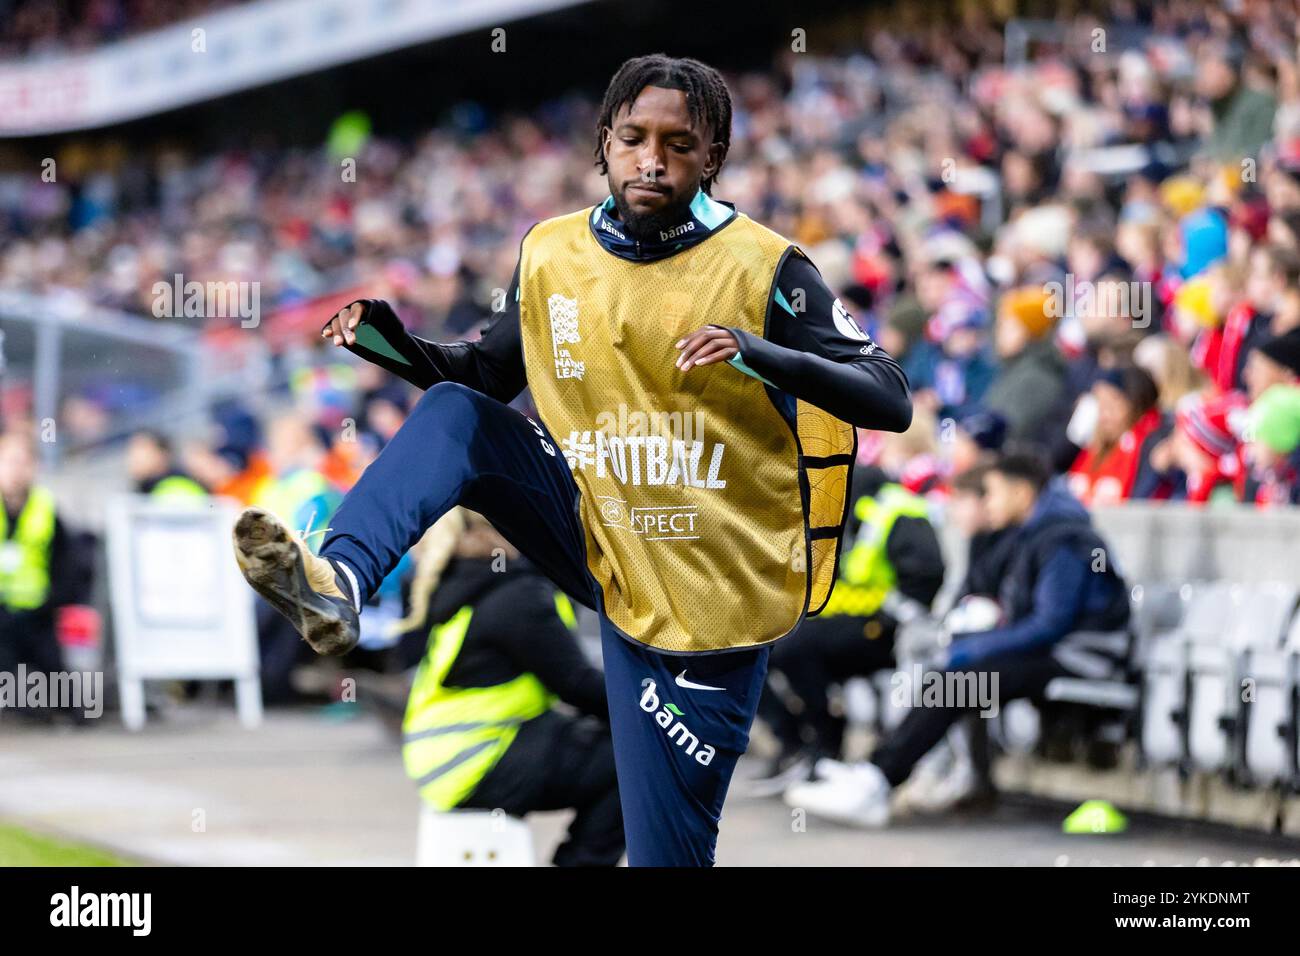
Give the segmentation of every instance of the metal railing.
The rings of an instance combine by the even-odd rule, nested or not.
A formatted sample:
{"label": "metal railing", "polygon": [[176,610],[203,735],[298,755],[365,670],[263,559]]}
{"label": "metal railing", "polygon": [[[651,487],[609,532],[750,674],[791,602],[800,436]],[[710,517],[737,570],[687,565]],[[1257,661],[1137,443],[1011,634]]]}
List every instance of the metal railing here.
{"label": "metal railing", "polygon": [[[234,396],[256,403],[282,383],[271,370],[269,346],[255,335],[243,340],[237,352],[213,349],[203,341],[203,328],[165,320],[148,319],[64,297],[0,291],[0,390],[21,386],[30,387],[32,416],[39,432],[43,468],[53,469],[67,463],[69,456],[81,457],[112,445],[139,428],[152,428],[174,435],[196,432],[206,425],[213,400]],[[68,436],[62,404],[74,394],[86,397],[110,410],[105,427],[91,435]]]}

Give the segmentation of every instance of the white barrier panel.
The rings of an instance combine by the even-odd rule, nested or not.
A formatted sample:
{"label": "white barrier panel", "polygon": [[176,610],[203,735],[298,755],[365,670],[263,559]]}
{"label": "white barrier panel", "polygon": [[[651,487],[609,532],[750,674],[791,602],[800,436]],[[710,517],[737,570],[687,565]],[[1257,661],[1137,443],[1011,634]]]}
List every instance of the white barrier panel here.
{"label": "white barrier panel", "polygon": [[[1199,507],[1178,503],[1132,502],[1091,509],[1093,525],[1106,543],[1121,574],[1130,585],[1160,581],[1176,584],[1215,580],[1236,583],[1280,582],[1300,586],[1300,561],[1296,558],[1300,532],[1300,508],[1262,510],[1250,505]],[[965,572],[967,542],[949,522],[938,527],[947,570],[942,598],[956,588]]]}
{"label": "white barrier panel", "polygon": [[233,555],[230,533],[239,508],[236,502],[218,497],[195,501],[157,501],[142,495],[123,495],[109,500],[107,516],[109,570],[116,656],[124,724],[135,731],[145,722],[144,681],[155,679],[235,680],[238,715],[245,726],[256,726],[262,718],[253,594],[240,574]]}
{"label": "white barrier panel", "polygon": [[1130,584],[1148,581],[1184,582],[1214,580],[1238,583],[1278,582],[1300,586],[1300,561],[1296,561],[1296,542],[1300,540],[1300,508],[1262,510],[1251,506],[1198,507],[1169,503],[1132,502],[1121,505],[1093,509],[1093,523],[1113,552],[1121,573]]}

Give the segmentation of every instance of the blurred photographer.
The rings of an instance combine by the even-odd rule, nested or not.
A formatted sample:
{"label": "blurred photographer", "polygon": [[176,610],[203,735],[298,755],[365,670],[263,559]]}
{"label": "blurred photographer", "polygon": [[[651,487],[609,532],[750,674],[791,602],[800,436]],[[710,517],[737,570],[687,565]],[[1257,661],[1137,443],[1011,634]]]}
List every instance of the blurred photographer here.
{"label": "blurred photographer", "polygon": [[[499,809],[511,815],[575,808],[576,814],[553,860],[557,866],[615,866],[623,855],[625,843],[603,674],[587,661],[573,631],[576,626],[573,605],[481,516],[458,508],[444,516],[428,534],[413,584],[413,617],[422,621],[429,640],[409,695],[403,727],[403,760],[423,799],[437,809]],[[554,708],[561,700],[580,712],[576,716]]]}

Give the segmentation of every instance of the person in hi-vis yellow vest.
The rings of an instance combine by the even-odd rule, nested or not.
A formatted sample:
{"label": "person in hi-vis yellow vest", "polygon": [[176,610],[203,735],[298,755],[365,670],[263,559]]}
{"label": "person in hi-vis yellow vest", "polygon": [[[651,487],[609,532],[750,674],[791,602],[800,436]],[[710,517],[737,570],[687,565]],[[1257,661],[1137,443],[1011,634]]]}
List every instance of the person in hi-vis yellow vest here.
{"label": "person in hi-vis yellow vest", "polygon": [[412,614],[407,620],[428,630],[428,644],[415,672],[403,724],[403,763],[425,802],[441,811],[464,808],[502,811],[520,817],[532,812],[571,809],[576,812],[552,860],[557,866],[616,866],[624,852],[624,839],[603,675],[585,657],[577,641],[575,607],[479,515],[457,508],[441,518],[425,538],[412,587]]}
{"label": "person in hi-vis yellow vest", "polygon": [[[902,431],[912,419],[909,389],[900,367],[862,330],[801,249],[713,195],[730,143],[732,99],[718,71],[698,61],[655,55],[629,59],[611,80],[599,112],[593,156],[611,191],[605,202],[537,223],[522,239],[518,263],[495,320],[479,341],[442,345],[411,336],[385,301],[368,299],[349,304],[328,321],[321,335],[427,390],[405,424],[344,500],[317,557],[304,551],[282,524],[257,509],[245,512],[234,528],[236,555],[250,584],[283,611],[320,653],[344,653],[358,638],[357,609],[388,570],[432,522],[457,503],[480,512],[571,597],[599,612],[610,715],[630,865],[711,865],[722,804],[761,695],[770,646],[825,606],[834,583],[856,444],[855,427]],[[537,412],[528,418],[508,406],[527,385]]]}
{"label": "person in hi-vis yellow vest", "polygon": [[899,621],[927,614],[943,582],[945,567],[938,537],[931,523],[927,501],[892,480],[880,469],[871,465],[855,474],[853,516],[848,538],[851,543],[840,565],[840,579],[825,611],[803,623],[797,635],[775,647],[769,668],[785,677],[782,689],[769,682],[759,712],[782,746],[765,777],[754,782],[750,791],[756,795],[780,793],[790,783],[807,778],[820,757],[841,758],[846,719],[831,708],[830,688],[856,676],[866,676],[895,665],[894,640]]}
{"label": "person in hi-vis yellow vest", "polygon": [[11,431],[0,435],[0,673],[15,674],[20,663],[32,671],[52,673],[63,669],[62,654],[56,638],[55,619],[57,608],[81,601],[84,579],[76,558],[72,536],[58,517],[54,494],[37,483],[37,460],[34,444],[26,435]]}

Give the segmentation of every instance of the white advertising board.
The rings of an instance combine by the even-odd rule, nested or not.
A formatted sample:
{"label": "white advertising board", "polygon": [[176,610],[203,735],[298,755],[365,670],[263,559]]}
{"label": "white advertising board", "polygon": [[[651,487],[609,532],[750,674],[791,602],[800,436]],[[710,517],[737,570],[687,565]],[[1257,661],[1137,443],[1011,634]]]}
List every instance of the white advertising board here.
{"label": "white advertising board", "polygon": [[233,556],[230,534],[239,506],[229,499],[212,498],[189,501],[157,501],[142,495],[123,495],[108,502],[108,555],[116,656],[124,722],[132,729],[140,729],[145,721],[144,684],[145,680],[226,679],[235,680],[239,718],[250,727],[261,721],[261,703],[253,594],[239,572]]}

